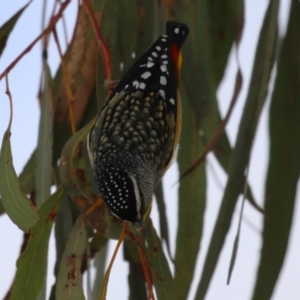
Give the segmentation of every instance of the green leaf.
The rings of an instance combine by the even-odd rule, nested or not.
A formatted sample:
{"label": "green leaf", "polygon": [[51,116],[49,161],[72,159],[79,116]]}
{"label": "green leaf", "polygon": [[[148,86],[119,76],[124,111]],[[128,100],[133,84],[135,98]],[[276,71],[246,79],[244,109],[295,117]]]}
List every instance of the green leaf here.
{"label": "green leaf", "polygon": [[269,82],[270,74],[273,64],[274,46],[276,41],[277,31],[278,1],[271,1],[266,14],[258,43],[249,92],[246,102],[239,129],[235,148],[233,152],[231,163],[228,174],[228,179],[218,216],[205,260],[204,267],[196,295],[196,299],[203,299],[206,293],[217,263],[221,251],[228,231],[230,226],[234,210],[238,197],[243,189],[245,182],[244,174],[249,162],[250,152],[259,116],[266,96]]}
{"label": "green leaf", "polygon": [[2,201],[0,197],[0,215],[4,214],[5,212],[5,210],[2,204]]}
{"label": "green leaf", "polygon": [[36,154],[36,150],[34,150],[34,151],[29,159],[25,165],[20,175],[19,174],[19,179],[22,189],[25,194],[28,194],[34,191],[35,189],[35,182],[36,162],[36,157],[35,159]]}
{"label": "green leaf", "polygon": [[56,252],[56,260],[55,273],[57,277],[58,272],[59,264],[63,255],[69,236],[72,230],[74,224],[72,212],[72,208],[70,204],[71,200],[65,191],[63,195],[62,196],[61,204],[57,213],[57,216],[55,222],[55,230]]}
{"label": "green leaf", "polygon": [[[178,299],[186,299],[189,291],[190,286],[192,281],[197,258],[199,250],[203,227],[203,219],[206,203],[206,179],[205,166],[201,165],[192,173],[180,182],[179,193],[178,220],[178,228],[176,240],[176,245],[175,262],[176,266],[175,281],[176,295]],[[182,132],[181,136],[180,149],[178,153],[178,157],[179,171],[182,172],[190,166],[202,149],[202,143],[199,137],[196,124],[197,116],[194,107],[190,106],[184,89],[182,89],[182,109],[183,113],[182,124]]]}
{"label": "green leaf", "polygon": [[0,159],[0,188],[2,197],[1,200],[6,212],[10,218],[19,228],[25,232],[28,232],[31,227],[39,220],[39,216],[36,209],[31,202],[22,191],[21,187],[14,169],[13,164],[11,151],[10,138],[10,133],[8,129],[4,134],[1,150]]}
{"label": "green leaf", "polygon": [[242,34],[244,19],[244,0],[228,0],[226,1],[208,1],[209,25],[209,38],[211,39],[212,53],[212,63],[216,85],[218,85],[222,80],[232,46],[234,42],[238,43]]}
{"label": "green leaf", "polygon": [[15,25],[19,18],[30,3],[30,2],[27,4],[22,8],[13,16],[5,23],[0,27],[0,58],[2,54],[2,53],[5,48],[7,40]]}
{"label": "green leaf", "polygon": [[[70,200],[65,190],[62,196],[61,204],[57,213],[54,229],[55,238],[56,252],[56,258],[54,272],[57,280],[58,271],[61,260],[71,231],[73,226],[72,214],[72,210],[70,204]],[[56,285],[57,281],[55,281],[52,286],[50,294],[49,300],[55,300],[55,293]]]}
{"label": "green leaf", "polygon": [[158,299],[163,299],[167,300],[172,299],[181,299],[177,293],[174,284],[174,279],[171,273],[169,265],[163,250],[161,241],[156,232],[155,228],[153,226],[150,218],[145,229],[145,238],[147,242],[147,255],[151,264],[153,270],[152,277]]}
{"label": "green leaf", "polygon": [[36,185],[36,204],[38,208],[49,196],[52,180],[52,147],[53,125],[54,105],[53,84],[49,67],[45,61],[44,66],[44,89],[42,95],[41,114],[40,119],[38,141],[37,149],[35,157],[36,159],[36,175],[35,179]]}
{"label": "green leaf", "polygon": [[56,293],[56,300],[81,300],[85,299],[83,291],[82,283],[81,266],[84,253],[86,248],[87,240],[87,234],[84,220],[84,216],[80,216],[77,220],[73,228],[71,233],[64,253],[60,264],[58,276],[57,280]]}
{"label": "green leaf", "polygon": [[[90,250],[92,258],[94,255],[94,267],[96,271],[92,292],[92,296],[90,297],[93,299],[97,299],[97,297],[100,293],[102,283],[104,278],[106,262],[108,250],[108,239],[105,237],[96,232],[91,242],[90,243]],[[95,255],[93,254],[96,253]]]}
{"label": "green leaf", "polygon": [[269,127],[270,135],[270,152],[265,194],[265,214],[263,234],[263,242],[260,261],[256,278],[256,284],[254,290],[253,300],[258,300],[271,299],[286,256],[293,219],[296,199],[297,187],[299,182],[300,164],[300,144],[299,140],[300,134],[300,23],[300,5],[299,1],[293,0],[291,6],[289,23],[286,36],[283,42],[281,53],[279,59],[277,71],[277,77],[274,86],[275,86],[271,102],[270,111]]}
{"label": "green leaf", "polygon": [[129,269],[128,276],[129,295],[128,299],[134,300],[147,299],[147,293],[144,275],[143,273],[143,269],[141,261],[137,243],[132,240],[128,239],[123,242],[124,248],[123,246],[124,252],[124,260],[128,262]]}
{"label": "green leaf", "polygon": [[167,218],[165,201],[163,191],[162,182],[160,182],[155,191],[155,195],[157,202],[158,209],[159,215],[159,223],[160,227],[161,239],[165,241],[168,253],[170,259],[174,259],[171,256],[170,242],[169,237],[168,220]]}
{"label": "green leaf", "polygon": [[106,262],[107,258],[108,248],[108,243],[106,238],[106,243],[103,247],[94,257],[94,267],[96,271],[96,273],[93,287],[92,292],[92,299],[98,299],[95,297],[100,294],[101,286],[102,283],[104,278]]}
{"label": "green leaf", "polygon": [[12,300],[16,299],[20,300],[24,299],[29,300],[35,300],[37,297],[44,283],[45,277],[46,276],[48,247],[50,235],[53,223],[55,219],[58,207],[64,190],[60,188],[42,205],[39,211],[40,219],[38,223],[33,227],[30,233],[30,238],[26,249],[17,262],[17,271],[10,299]]}

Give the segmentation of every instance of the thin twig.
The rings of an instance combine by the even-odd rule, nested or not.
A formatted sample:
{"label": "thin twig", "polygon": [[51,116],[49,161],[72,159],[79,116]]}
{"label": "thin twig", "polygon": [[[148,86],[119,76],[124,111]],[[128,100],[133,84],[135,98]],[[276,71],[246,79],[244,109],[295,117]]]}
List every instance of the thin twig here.
{"label": "thin twig", "polygon": [[135,237],[138,244],[141,247],[138,247],[139,253],[141,259],[143,271],[145,276],[146,286],[147,284],[148,295],[148,299],[151,300],[155,300],[154,293],[153,295],[152,280],[151,274],[147,260],[147,257],[142,248],[142,245],[141,236],[139,235]]}
{"label": "thin twig", "polygon": [[[66,22],[65,16],[63,14],[62,19],[63,30],[65,41],[66,46],[68,46],[68,34]],[[61,0],[57,0],[57,1],[61,6],[62,2]]]}
{"label": "thin twig", "polygon": [[100,300],[104,300],[106,299],[107,287],[111,270],[117,254],[120,247],[126,235],[126,233],[123,229],[119,238],[118,242],[113,254],[103,280],[100,297]]}
{"label": "thin twig", "polygon": [[13,102],[11,93],[9,87],[8,72],[6,75],[5,73],[6,88],[6,92],[5,92],[7,95],[9,99],[10,107],[10,115],[9,124],[7,130],[10,133],[12,123],[13,113]]}

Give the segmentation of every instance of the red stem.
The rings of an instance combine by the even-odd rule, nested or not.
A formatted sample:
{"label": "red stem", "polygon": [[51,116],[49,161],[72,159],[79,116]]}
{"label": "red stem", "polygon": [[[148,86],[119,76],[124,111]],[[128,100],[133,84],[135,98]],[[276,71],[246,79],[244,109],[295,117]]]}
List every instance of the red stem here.
{"label": "red stem", "polygon": [[112,77],[112,72],[111,61],[109,52],[108,47],[103,37],[96,19],[92,9],[88,1],[89,0],[83,0],[83,4],[89,17],[93,27],[94,33],[96,37],[99,47],[101,55],[103,60],[105,71],[105,79],[111,79]]}

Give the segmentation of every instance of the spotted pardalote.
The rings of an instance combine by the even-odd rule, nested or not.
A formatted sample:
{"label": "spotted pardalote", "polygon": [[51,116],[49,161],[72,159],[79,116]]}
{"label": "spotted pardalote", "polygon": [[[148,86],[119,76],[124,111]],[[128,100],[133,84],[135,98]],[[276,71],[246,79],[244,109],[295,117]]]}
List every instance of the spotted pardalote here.
{"label": "spotted pardalote", "polygon": [[178,144],[181,127],[181,104],[178,89],[181,64],[181,54],[180,49],[189,32],[187,26],[181,23],[171,21],[166,23],[165,34],[158,38],[156,42],[141,56],[127,72],[115,88],[99,114],[95,123],[88,136],[88,146],[89,156],[93,167],[96,184],[100,195],[112,213],[117,217],[126,221],[133,223],[136,228],[142,228],[145,216],[151,205],[154,190],[171,163]]}

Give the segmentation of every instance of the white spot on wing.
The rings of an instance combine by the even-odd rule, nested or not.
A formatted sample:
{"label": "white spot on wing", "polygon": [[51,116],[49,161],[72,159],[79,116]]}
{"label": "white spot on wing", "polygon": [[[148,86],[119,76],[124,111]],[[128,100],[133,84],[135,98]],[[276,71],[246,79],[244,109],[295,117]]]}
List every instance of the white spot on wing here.
{"label": "white spot on wing", "polygon": [[154,63],[149,61],[148,60],[147,66],[146,64],[147,68],[150,68],[154,66]]}
{"label": "white spot on wing", "polygon": [[167,70],[167,69],[166,65],[161,65],[160,68],[162,72],[166,72]]}
{"label": "white spot on wing", "polygon": [[141,82],[139,85],[140,90],[141,89],[145,89],[146,86],[144,82]]}
{"label": "white spot on wing", "polygon": [[152,57],[148,57],[148,61],[153,61],[153,58]]}
{"label": "white spot on wing", "polygon": [[167,59],[167,56],[168,55],[164,54],[160,57],[163,59]]}
{"label": "white spot on wing", "polygon": [[159,51],[161,51],[161,47],[160,46],[156,46],[156,49]]}
{"label": "white spot on wing", "polygon": [[141,78],[146,79],[150,77],[151,76],[151,72],[147,71],[141,75]]}
{"label": "white spot on wing", "polygon": [[174,31],[177,35],[179,32],[179,28],[178,27],[174,29]]}
{"label": "white spot on wing", "polygon": [[160,84],[162,85],[166,85],[167,84],[167,80],[165,76],[160,76]]}
{"label": "white spot on wing", "polygon": [[136,56],[136,53],[134,52],[133,53],[132,51],[131,56],[133,60]]}
{"label": "white spot on wing", "polygon": [[137,81],[135,81],[132,83],[135,88],[137,89],[139,85],[139,82]]}
{"label": "white spot on wing", "polygon": [[164,38],[161,39],[162,42],[166,42],[166,39]]}
{"label": "white spot on wing", "polygon": [[161,95],[164,100],[165,98],[165,91],[163,90],[159,90],[159,94]]}
{"label": "white spot on wing", "polygon": [[157,53],[156,52],[152,52],[152,56],[157,57],[158,57]]}
{"label": "white spot on wing", "polygon": [[170,98],[169,101],[172,105],[175,105],[175,100],[172,98]]}

